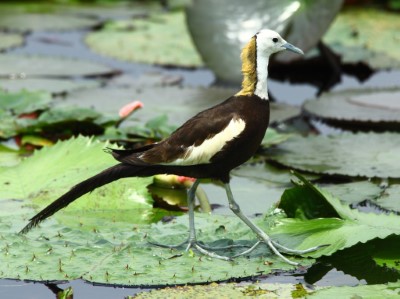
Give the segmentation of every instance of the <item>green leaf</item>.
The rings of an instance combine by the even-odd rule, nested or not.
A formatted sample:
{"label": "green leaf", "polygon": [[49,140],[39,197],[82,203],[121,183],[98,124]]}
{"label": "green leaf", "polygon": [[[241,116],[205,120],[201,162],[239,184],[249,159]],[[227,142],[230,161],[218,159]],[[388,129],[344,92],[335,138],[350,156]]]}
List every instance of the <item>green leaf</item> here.
{"label": "green leaf", "polygon": [[[92,50],[102,55],[109,56],[123,60],[134,61],[154,64],[165,65],[184,66],[188,67],[201,66],[202,62],[193,45],[185,25],[185,18],[183,12],[174,12],[166,14],[155,14],[148,18],[132,20],[114,21],[109,23],[100,31],[91,33],[86,37],[86,42]],[[168,27],[167,31],[164,29]]]}
{"label": "green leaf", "polygon": [[51,96],[49,93],[41,91],[35,92],[29,92],[24,90],[16,93],[11,93],[0,91],[0,110],[4,110],[8,113],[14,115],[19,115],[25,113],[35,112],[35,111],[47,109],[49,104],[51,101]]}
{"label": "green leaf", "polygon": [[117,163],[111,156],[103,152],[105,143],[95,142],[88,138],[78,137],[69,141],[59,142],[50,148],[44,148],[36,152],[30,157],[25,159],[16,167],[0,170],[0,186],[7,186],[7,188],[0,188],[0,198],[5,199],[20,199],[35,198],[42,193],[52,191],[51,195],[54,199],[66,191],[75,184]]}
{"label": "green leaf", "polygon": [[400,174],[399,170],[400,166],[398,156],[398,148],[400,148],[400,134],[392,133],[384,133],[380,134],[372,133],[363,133],[355,134],[345,133],[340,135],[330,136],[311,136],[305,137],[295,136],[280,144],[276,148],[268,150],[267,157],[286,166],[300,170],[316,173],[333,174],[349,176],[375,177],[386,178],[399,178]]}
{"label": "green leaf", "polygon": [[276,130],[272,128],[269,128],[266,133],[263,139],[262,144],[263,147],[267,147],[281,143],[285,141],[290,138],[293,134],[284,133],[280,133]]}
{"label": "green leaf", "polygon": [[365,200],[374,201],[379,197],[382,192],[381,188],[375,184],[369,181],[360,181],[358,182],[354,182],[339,184],[320,185],[320,188],[330,193],[341,200],[341,202],[349,204],[356,204],[361,202]]}
{"label": "green leaf", "polygon": [[8,167],[17,165],[21,160],[22,158],[20,155],[19,151],[17,150],[12,149],[0,143],[0,169],[3,167]]}
{"label": "green leaf", "polygon": [[325,289],[318,290],[313,293],[308,295],[307,298],[318,299],[334,299],[338,298],[349,299],[361,298],[366,299],[375,299],[379,298],[390,299],[395,299],[399,297],[400,291],[400,282],[393,283],[374,285],[362,285],[351,287],[352,286],[332,287],[328,287]]}
{"label": "green leaf", "polygon": [[383,129],[394,130],[400,127],[400,90],[397,88],[389,88],[385,89],[374,89],[350,90],[327,93],[323,94],[318,100],[309,100],[304,103],[304,108],[307,113],[318,118],[320,118],[329,123],[338,126],[350,128],[357,126],[367,129]]}
{"label": "green leaf", "polygon": [[395,68],[400,66],[400,54],[398,50],[397,33],[400,27],[400,21],[397,13],[387,11],[368,7],[357,6],[357,8],[344,10],[340,14],[324,37],[324,41],[336,52],[341,54],[343,63],[354,63],[363,62],[369,64],[371,67],[383,69],[390,68]]}
{"label": "green leaf", "polygon": [[20,46],[23,44],[24,40],[23,36],[19,34],[13,33],[8,33],[0,32],[0,51],[6,50],[6,49]]}
{"label": "green leaf", "polygon": [[[259,282],[251,284],[247,283],[239,284],[235,283],[213,284],[189,286],[179,286],[148,291],[146,291],[136,294],[134,298],[141,299],[155,299],[166,298],[185,299],[208,298],[265,298],[304,298],[304,295],[312,294],[312,290],[306,289],[300,284],[293,285],[288,283],[262,283]],[[299,297],[294,296],[299,289],[303,296]],[[320,289],[320,287],[314,287],[312,288]]]}
{"label": "green leaf", "polygon": [[[147,238],[164,243],[178,243],[185,240],[188,229],[188,216],[180,217],[167,224],[161,223],[149,227],[149,223],[159,220],[162,216],[174,214],[152,208],[152,201],[147,192],[146,186],[151,182],[152,178],[127,178],[97,189],[90,194],[83,196],[24,236],[16,234],[35,212],[31,207],[40,209],[48,204],[75,184],[116,163],[112,157],[102,151],[106,144],[80,137],[63,142],[59,142],[52,147],[38,151],[15,167],[0,170],[0,192],[0,247],[2,258],[0,277],[39,280],[70,280],[81,278],[93,282],[132,285],[158,285],[195,283],[225,280],[233,278],[254,276],[270,272],[278,268],[284,270],[293,268],[271,253],[265,246],[261,246],[252,254],[250,259],[243,257],[232,262],[210,259],[195,252],[183,253],[184,247],[173,251],[153,246],[147,242]],[[237,217],[230,217],[203,215],[196,215],[197,232],[199,239],[211,245],[218,246],[231,244],[233,238],[239,244],[253,244],[255,236],[242,223]],[[313,260],[303,259],[302,263],[307,266]],[[238,248],[227,254],[234,254],[244,249]],[[27,203],[33,200],[33,205]]]}
{"label": "green leaf", "polygon": [[[364,243],[378,238],[384,239],[392,235],[400,235],[400,217],[393,214],[386,215],[382,214],[364,213],[351,209],[346,205],[341,204],[339,200],[327,192],[311,184],[298,174],[295,175],[301,179],[301,183],[296,183],[296,186],[284,192],[279,206],[290,216],[299,218],[291,218],[281,219],[279,223],[271,230],[272,236],[283,242],[289,242],[290,246],[304,249],[325,244],[330,245],[306,255],[314,257],[319,257],[325,255],[330,255],[339,250],[353,246],[359,243]],[[321,216],[330,218],[319,218]]]}
{"label": "green leaf", "polygon": [[[188,221],[187,217],[178,217],[173,223],[165,224],[160,223],[149,228],[140,224],[128,224],[116,218],[114,222],[100,219],[87,229],[85,221],[80,228],[73,228],[57,225],[52,221],[48,221],[25,236],[20,236],[15,233],[27,216],[27,211],[18,202],[12,201],[6,215],[1,215],[0,230],[0,247],[2,258],[2,265],[0,269],[0,277],[24,279],[43,281],[48,280],[71,280],[79,278],[92,282],[123,285],[150,286],[207,282],[228,280],[234,278],[247,277],[270,273],[275,269],[289,270],[294,268],[269,252],[267,248],[262,245],[250,259],[243,257],[230,262],[208,258],[196,252],[184,252],[184,247],[177,250],[170,250],[153,246],[147,242],[146,236],[163,243],[172,244],[182,242],[186,237]],[[237,218],[205,215],[201,214],[196,217],[199,238],[212,246],[231,245],[231,239],[241,239],[237,244],[252,244],[255,240],[247,240],[249,232]],[[81,222],[85,215],[69,215],[76,222]],[[309,265],[313,260],[302,260],[302,265]],[[234,250],[232,254],[239,251]]]}
{"label": "green leaf", "polygon": [[65,30],[74,30],[93,27],[99,24],[99,21],[95,19],[86,18],[75,16],[70,16],[63,14],[42,14],[44,13],[36,14],[31,13],[19,14],[14,14],[0,13],[0,28],[13,31],[25,32],[36,31],[45,31],[54,30],[58,31]]}
{"label": "green leaf", "polygon": [[74,80],[51,78],[24,78],[22,79],[0,79],[0,88],[9,92],[19,92],[23,90],[32,91],[44,91],[48,92],[52,94],[62,94],[76,90],[90,88],[94,88],[100,86],[99,82],[91,80]]}
{"label": "green leaf", "polygon": [[393,184],[388,187],[379,198],[376,199],[375,203],[379,205],[381,207],[388,210],[395,211],[399,213],[400,211],[400,185],[398,184]]}
{"label": "green leaf", "polygon": [[73,76],[85,76],[104,75],[113,73],[113,70],[105,66],[88,61],[68,58],[64,58],[41,56],[32,56],[12,54],[0,54],[0,77],[5,77],[9,78],[10,76],[23,74],[29,77],[42,76],[75,77]]}

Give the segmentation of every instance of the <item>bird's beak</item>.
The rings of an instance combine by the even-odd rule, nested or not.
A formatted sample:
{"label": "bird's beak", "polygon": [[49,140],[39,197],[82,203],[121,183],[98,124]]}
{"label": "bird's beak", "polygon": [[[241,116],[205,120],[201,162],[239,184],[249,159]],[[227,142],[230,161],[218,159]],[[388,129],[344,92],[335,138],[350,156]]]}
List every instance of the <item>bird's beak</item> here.
{"label": "bird's beak", "polygon": [[289,51],[303,55],[304,55],[304,53],[301,49],[296,47],[289,43],[285,43],[282,47]]}

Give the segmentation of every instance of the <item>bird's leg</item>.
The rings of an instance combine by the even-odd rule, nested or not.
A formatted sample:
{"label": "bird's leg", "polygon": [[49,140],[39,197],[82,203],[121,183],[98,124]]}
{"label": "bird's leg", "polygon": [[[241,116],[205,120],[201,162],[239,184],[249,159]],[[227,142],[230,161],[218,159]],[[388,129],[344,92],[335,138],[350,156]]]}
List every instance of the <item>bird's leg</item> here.
{"label": "bird's leg", "polygon": [[211,250],[222,250],[229,249],[237,247],[247,247],[240,245],[233,245],[221,247],[213,247],[207,246],[197,241],[195,228],[194,217],[194,208],[195,196],[196,190],[200,182],[199,180],[196,180],[188,191],[188,199],[189,231],[189,235],[188,239],[176,245],[166,245],[153,242],[149,242],[150,244],[166,248],[177,248],[187,244],[186,251],[193,247],[197,249],[200,252],[211,257],[220,259],[225,260],[230,260],[230,257],[221,256],[213,252],[208,251]]}
{"label": "bird's leg", "polygon": [[259,241],[255,243],[252,247],[239,254],[235,255],[233,258],[238,256],[245,255],[251,252],[262,242],[267,244],[274,253],[283,259],[283,260],[292,265],[299,265],[298,263],[291,261],[282,255],[277,248],[278,248],[286,252],[298,255],[314,251],[324,246],[318,246],[304,250],[298,250],[290,249],[279,244],[275,242],[263,231],[257,226],[247,217],[243,214],[239,206],[234,199],[229,183],[225,183],[224,185],[228,199],[230,208],[251,230],[257,234]]}

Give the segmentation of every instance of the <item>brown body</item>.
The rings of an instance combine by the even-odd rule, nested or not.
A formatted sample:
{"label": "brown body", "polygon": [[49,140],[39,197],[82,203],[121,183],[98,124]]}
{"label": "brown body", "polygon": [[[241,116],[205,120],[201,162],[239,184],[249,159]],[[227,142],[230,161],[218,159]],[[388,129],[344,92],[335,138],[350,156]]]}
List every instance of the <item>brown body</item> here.
{"label": "brown body", "polygon": [[[258,149],[268,126],[269,118],[269,102],[261,99],[254,95],[252,96],[235,96],[228,99],[222,103],[198,114],[186,122],[166,139],[160,142],[143,148],[130,151],[113,150],[112,153],[117,160],[125,164],[136,165],[142,165],[148,168],[153,168],[157,169],[157,173],[162,173],[182,175],[197,178],[210,178],[219,179],[225,182],[229,182],[229,172],[234,168],[242,164],[250,158]],[[245,128],[238,137],[226,143],[222,150],[211,158],[210,163],[204,164],[183,166],[165,165],[166,163],[170,163],[182,156],[186,147],[193,145],[199,146],[204,140],[212,138],[216,134],[224,129],[233,118],[246,119]],[[146,162],[139,158],[145,152]],[[180,145],[178,148],[176,144]]]}

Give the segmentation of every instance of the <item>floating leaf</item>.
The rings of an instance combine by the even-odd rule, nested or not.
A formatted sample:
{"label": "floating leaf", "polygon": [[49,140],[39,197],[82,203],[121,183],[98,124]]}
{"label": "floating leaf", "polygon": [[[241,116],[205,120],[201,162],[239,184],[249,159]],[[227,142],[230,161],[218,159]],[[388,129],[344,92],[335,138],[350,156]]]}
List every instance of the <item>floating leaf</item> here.
{"label": "floating leaf", "polygon": [[[152,178],[129,178],[107,185],[79,199],[24,236],[17,235],[16,231],[22,228],[34,213],[29,207],[27,199],[33,200],[34,206],[43,207],[76,183],[116,163],[112,157],[102,151],[104,143],[94,142],[87,138],[79,138],[59,143],[50,148],[44,148],[15,167],[0,170],[0,185],[7,188],[0,188],[0,203],[2,207],[0,214],[0,249],[3,255],[1,277],[40,280],[69,280],[80,278],[94,282],[130,285],[159,285],[193,283],[226,280],[236,277],[245,277],[268,273],[275,269],[294,269],[271,253],[263,245],[253,253],[251,259],[241,258],[229,262],[201,257],[196,253],[181,253],[184,248],[174,251],[155,247],[147,243],[145,236],[150,234],[152,239],[167,243],[177,243],[185,239],[188,228],[188,217],[179,217],[171,223],[166,224],[160,223],[151,227],[145,224],[158,219],[171,212],[159,212],[153,208],[145,187]],[[252,244],[254,236],[241,222],[237,217],[229,217],[197,215],[196,224],[202,229],[197,231],[200,239],[215,246],[219,244],[229,244],[231,239],[241,239],[241,244]],[[303,264],[308,265],[312,260],[304,260]],[[209,271],[210,267],[216,268],[213,272]],[[161,269],[164,275],[157,275]]]}
{"label": "floating leaf", "polygon": [[382,10],[359,6],[353,9],[348,9],[341,12],[323,39],[334,51],[342,54],[342,61],[346,63],[354,63],[363,62],[368,64],[375,68],[391,68],[400,66],[400,54],[398,50],[398,38],[397,34],[400,29],[400,21],[397,13],[390,12]]}
{"label": "floating leaf", "polygon": [[268,150],[268,158],[286,166],[304,171],[317,173],[334,174],[350,176],[375,177],[388,178],[386,177],[396,178],[400,177],[398,153],[400,146],[400,134],[392,133],[385,133],[381,134],[371,133],[366,133],[352,134],[348,133],[332,136],[313,136],[305,137],[295,136],[280,144],[276,148]]}
{"label": "floating leaf", "polygon": [[[23,44],[24,40],[23,36],[19,34],[13,33],[6,33],[0,32],[0,51],[6,50],[6,49],[20,46]],[[1,15],[0,17],[1,19]]]}
{"label": "floating leaf", "polygon": [[[149,18],[133,20],[114,21],[106,25],[101,31],[91,33],[86,37],[86,42],[92,50],[100,54],[124,60],[134,61],[155,64],[193,67],[202,65],[202,61],[195,50],[189,35],[186,29],[184,15],[181,11],[165,14],[156,14]],[[168,26],[168,30],[164,29]]]}
{"label": "floating leaf", "polygon": [[328,287],[324,289],[320,290],[308,295],[307,298],[314,299],[320,299],[351,298],[375,299],[377,298],[394,299],[398,298],[400,290],[400,282],[393,283],[374,285],[345,286],[339,287]]}
{"label": "floating leaf", "polygon": [[70,16],[63,14],[46,14],[42,13],[38,14],[33,13],[15,14],[0,13],[0,28],[12,31],[26,32],[35,31],[45,31],[54,30],[58,31],[65,30],[74,30],[86,28],[91,28],[96,26],[100,23],[98,20],[74,16]]}
{"label": "floating leaf", "polygon": [[276,145],[285,141],[290,138],[293,134],[284,133],[280,133],[276,130],[272,128],[268,128],[268,129],[264,137],[262,142],[262,146],[267,147],[274,145]]}
{"label": "floating leaf", "polygon": [[4,113],[8,113],[12,115],[18,116],[19,115],[46,109],[51,101],[51,95],[45,92],[41,91],[37,92],[33,92],[21,91],[17,93],[8,93],[0,90],[0,110]]}
{"label": "floating leaf", "polygon": [[258,282],[251,284],[235,284],[237,283],[217,284],[200,285],[190,286],[177,286],[154,290],[147,292],[147,291],[135,294],[135,299],[148,299],[171,298],[180,299],[211,298],[253,298],[257,297],[261,298],[270,296],[272,298],[303,298],[304,296],[295,297],[296,291],[301,288],[306,295],[313,293],[313,291],[320,289],[322,287],[313,287],[313,290],[307,289],[300,284],[293,285],[288,283],[262,283]]}
{"label": "floating leaf", "polygon": [[21,160],[22,158],[19,154],[18,150],[15,150],[0,144],[0,169],[3,167],[8,167],[17,165]]}
{"label": "floating leaf", "polygon": [[75,80],[61,79],[51,78],[53,79],[45,78],[26,78],[22,79],[0,79],[0,89],[2,89],[11,92],[18,92],[23,90],[34,91],[45,91],[54,94],[61,94],[80,89],[92,88],[99,87],[100,83],[96,81],[90,80]]}
{"label": "floating leaf", "polygon": [[371,129],[387,129],[394,130],[400,127],[400,90],[396,88],[392,89],[377,89],[371,90],[369,89],[334,92],[324,94],[317,100],[309,100],[304,103],[304,110],[311,115],[322,119],[334,125],[354,128],[354,126],[359,126]]}
{"label": "floating leaf", "polygon": [[377,204],[383,208],[388,210],[395,211],[399,213],[400,211],[400,185],[398,184],[393,184],[388,187],[379,198],[376,199],[376,204]]}
{"label": "floating leaf", "polygon": [[9,77],[22,75],[27,77],[44,76],[66,77],[103,75],[112,74],[113,70],[105,66],[88,61],[68,58],[64,58],[40,56],[29,56],[13,54],[0,54],[0,77]]}
{"label": "floating leaf", "polygon": [[[341,204],[339,199],[324,190],[312,185],[298,174],[296,175],[302,180],[294,187],[285,191],[282,197],[279,205],[289,217],[296,217],[283,219],[271,230],[272,237],[290,245],[289,247],[294,247],[303,249],[325,244],[330,245],[311,253],[305,254],[313,257],[328,256],[339,250],[351,247],[359,243],[364,243],[376,239],[384,239],[394,235],[400,236],[400,217],[393,214],[388,215],[382,214],[364,213],[352,209],[346,205]],[[400,258],[400,252],[398,252],[396,257]]]}
{"label": "floating leaf", "polygon": [[340,184],[322,185],[320,187],[332,194],[343,202],[349,204],[355,204],[365,200],[369,200],[372,201],[376,199],[382,193],[382,189],[374,183],[367,181],[358,181],[360,182],[355,182]]}

